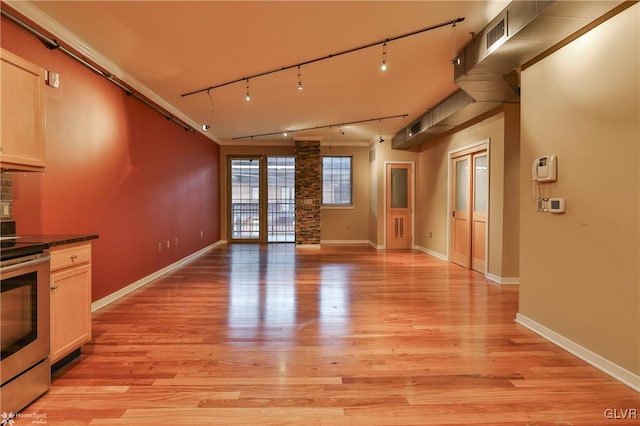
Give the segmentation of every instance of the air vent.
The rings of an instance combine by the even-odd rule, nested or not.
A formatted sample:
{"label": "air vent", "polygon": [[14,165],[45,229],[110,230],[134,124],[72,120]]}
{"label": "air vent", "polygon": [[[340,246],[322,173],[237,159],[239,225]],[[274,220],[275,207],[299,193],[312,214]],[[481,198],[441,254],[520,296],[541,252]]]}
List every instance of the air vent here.
{"label": "air vent", "polygon": [[491,30],[487,32],[486,40],[487,42],[487,49],[488,49],[499,40],[506,35],[505,32],[505,20],[504,18],[498,22]]}
{"label": "air vent", "polygon": [[409,136],[414,135],[420,132],[422,127],[421,126],[421,120],[418,120],[418,121],[411,125],[410,129],[409,130]]}

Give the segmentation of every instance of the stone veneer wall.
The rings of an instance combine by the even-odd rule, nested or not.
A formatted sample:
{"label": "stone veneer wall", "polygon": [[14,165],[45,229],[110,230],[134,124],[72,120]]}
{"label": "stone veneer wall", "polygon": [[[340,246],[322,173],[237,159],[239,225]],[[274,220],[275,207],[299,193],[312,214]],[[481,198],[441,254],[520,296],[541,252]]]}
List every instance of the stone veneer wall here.
{"label": "stone veneer wall", "polygon": [[321,229],[320,222],[321,192],[321,171],[322,161],[320,143],[319,141],[302,141],[296,141],[295,151],[296,155],[295,186],[296,212],[296,244],[320,244]]}

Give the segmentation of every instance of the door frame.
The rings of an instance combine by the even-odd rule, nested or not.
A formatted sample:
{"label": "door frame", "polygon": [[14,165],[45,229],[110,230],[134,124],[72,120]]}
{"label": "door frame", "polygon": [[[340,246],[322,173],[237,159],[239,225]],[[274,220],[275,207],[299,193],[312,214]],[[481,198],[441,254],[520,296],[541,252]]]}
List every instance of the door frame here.
{"label": "door frame", "polygon": [[386,249],[387,241],[387,176],[388,164],[402,164],[404,165],[409,164],[411,167],[411,175],[410,179],[411,185],[410,197],[411,203],[411,249],[415,248],[415,190],[416,170],[415,161],[396,161],[386,160],[383,165],[383,197],[382,204],[384,205],[383,212],[383,224],[384,229],[383,236],[384,239],[382,249]]}
{"label": "door frame", "polygon": [[452,166],[452,159],[467,154],[471,154],[486,150],[489,177],[487,192],[488,203],[486,224],[487,232],[485,240],[485,271],[484,275],[487,276],[488,272],[489,258],[489,244],[491,208],[491,200],[490,181],[491,177],[490,156],[490,137],[471,144],[448,151],[447,162],[448,175],[447,188],[447,261],[452,262],[452,250],[453,222],[451,213],[454,209],[452,197],[453,191],[453,175],[455,171]]}

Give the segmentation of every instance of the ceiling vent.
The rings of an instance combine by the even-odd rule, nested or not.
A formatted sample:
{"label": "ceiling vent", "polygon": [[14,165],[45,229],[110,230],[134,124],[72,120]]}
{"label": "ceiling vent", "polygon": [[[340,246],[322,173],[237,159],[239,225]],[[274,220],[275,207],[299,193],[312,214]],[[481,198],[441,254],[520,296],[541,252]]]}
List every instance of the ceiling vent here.
{"label": "ceiling vent", "polygon": [[488,31],[486,39],[487,43],[487,49],[489,49],[496,43],[504,37],[506,37],[505,26],[505,18],[502,18],[494,27],[494,28]]}
{"label": "ceiling vent", "polygon": [[506,102],[519,102],[519,67],[625,2],[619,1],[556,1],[540,0],[535,1],[513,1],[461,50],[454,61],[454,81],[460,90],[442,101],[420,118],[421,128],[419,132],[413,132],[411,126],[400,131],[392,140],[392,148],[402,149],[414,147]]}

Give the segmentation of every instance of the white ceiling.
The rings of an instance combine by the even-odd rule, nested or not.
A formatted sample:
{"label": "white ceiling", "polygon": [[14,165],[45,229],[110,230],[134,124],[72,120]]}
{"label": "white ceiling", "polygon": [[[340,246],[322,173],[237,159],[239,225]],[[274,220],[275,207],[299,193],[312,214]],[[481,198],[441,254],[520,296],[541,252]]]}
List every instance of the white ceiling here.
{"label": "white ceiling", "polygon": [[[181,94],[310,60],[463,17],[455,30],[456,51],[469,41],[471,32],[479,32],[507,5],[508,1],[121,1],[33,1],[34,5],[195,123],[205,123],[211,126],[207,136],[221,143],[244,136],[329,125],[404,114],[409,117],[342,126],[343,136],[336,127],[288,134],[287,140],[293,140],[293,136],[314,136],[330,142],[373,142],[381,132],[388,139],[456,90],[452,71],[453,32],[450,26],[390,42],[387,47],[387,72],[379,71],[383,47],[378,46],[303,66],[300,73],[305,90],[297,91],[297,69],[291,69],[250,80],[251,102],[245,102],[245,81],[206,92],[184,97]],[[283,141],[285,137],[277,135],[254,140]]]}

